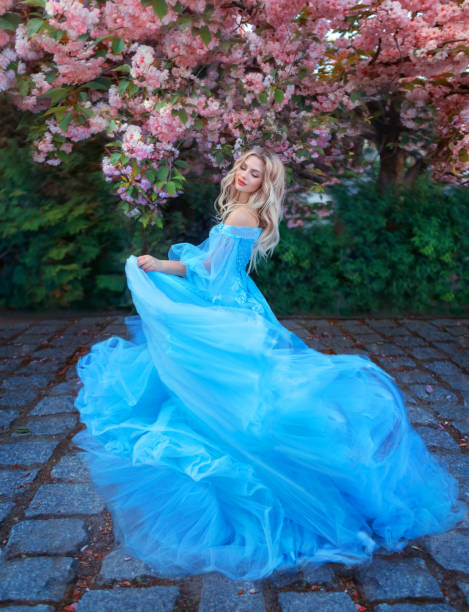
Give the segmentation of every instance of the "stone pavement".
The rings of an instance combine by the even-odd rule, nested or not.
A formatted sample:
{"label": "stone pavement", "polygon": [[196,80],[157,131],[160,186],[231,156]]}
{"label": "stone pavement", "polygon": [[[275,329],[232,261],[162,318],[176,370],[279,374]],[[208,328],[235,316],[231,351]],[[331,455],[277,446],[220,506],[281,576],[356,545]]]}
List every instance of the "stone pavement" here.
{"label": "stone pavement", "polygon": [[[114,335],[126,336],[122,314],[95,315],[59,315],[52,320],[24,315],[4,315],[0,322],[0,371],[3,380],[0,395],[0,610],[46,612],[56,610],[140,612],[302,612],[306,611],[441,612],[467,609],[469,598],[469,518],[447,533],[413,540],[399,553],[375,555],[369,568],[348,570],[341,564],[330,563],[313,571],[277,574],[259,582],[235,582],[215,573],[178,580],[164,580],[155,576],[150,567],[114,548],[111,519],[91,483],[85,467],[77,458],[70,438],[81,428],[73,404],[78,387],[74,364],[95,342]],[[439,455],[459,481],[461,497],[469,499],[468,415],[469,411],[469,374],[468,369],[469,319],[322,319],[297,317],[281,319],[283,323],[318,351],[333,353],[365,353],[394,376],[405,395],[410,420],[432,452]]]}

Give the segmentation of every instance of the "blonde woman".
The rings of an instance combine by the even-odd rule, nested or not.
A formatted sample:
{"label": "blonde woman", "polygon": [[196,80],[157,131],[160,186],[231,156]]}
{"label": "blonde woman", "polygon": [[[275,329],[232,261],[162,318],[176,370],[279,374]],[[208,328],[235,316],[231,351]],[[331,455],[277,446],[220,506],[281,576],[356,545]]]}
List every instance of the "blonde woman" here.
{"label": "blonde woman", "polygon": [[285,178],[284,166],[277,156],[255,147],[240,156],[223,179],[216,203],[218,221],[201,244],[179,243],[170,248],[167,261],[147,255],[129,257],[126,263],[127,280],[138,315],[126,318],[131,340],[114,337],[94,345],[89,354],[81,358],[76,369],[83,383],[75,403],[87,427],[75,436],[96,484],[113,517],[115,540],[129,553],[150,564],[163,578],[218,571],[233,579],[259,579],[279,569],[294,570],[333,561],[350,566],[369,563],[375,549],[401,550],[412,538],[448,530],[465,517],[466,505],[458,499],[458,483],[430,452],[410,424],[399,388],[391,377],[368,358],[360,355],[326,355],[312,349],[279,322],[248,273],[258,257],[268,257],[278,242]]}

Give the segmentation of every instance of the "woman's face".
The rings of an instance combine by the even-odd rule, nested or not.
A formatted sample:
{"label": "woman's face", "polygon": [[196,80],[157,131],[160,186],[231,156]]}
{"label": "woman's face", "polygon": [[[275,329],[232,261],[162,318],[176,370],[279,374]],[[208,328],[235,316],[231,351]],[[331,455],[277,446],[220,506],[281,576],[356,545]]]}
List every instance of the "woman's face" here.
{"label": "woman's face", "polygon": [[256,191],[262,184],[264,176],[264,163],[260,158],[255,155],[251,155],[244,160],[244,161],[238,168],[235,174],[235,186],[238,191],[250,194]]}

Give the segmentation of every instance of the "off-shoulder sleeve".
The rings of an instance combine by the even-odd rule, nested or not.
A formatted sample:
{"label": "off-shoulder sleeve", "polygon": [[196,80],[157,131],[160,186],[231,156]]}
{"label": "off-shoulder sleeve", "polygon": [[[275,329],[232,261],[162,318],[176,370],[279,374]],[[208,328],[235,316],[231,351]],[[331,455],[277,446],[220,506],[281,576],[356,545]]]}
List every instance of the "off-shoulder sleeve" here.
{"label": "off-shoulder sleeve", "polygon": [[233,280],[239,269],[240,263],[241,250],[250,249],[254,241],[258,238],[259,232],[258,228],[221,225],[213,226],[207,239],[197,245],[189,243],[178,243],[171,246],[168,253],[168,259],[181,261],[186,267],[186,279],[193,284],[197,290],[209,294],[213,301],[223,301],[223,297],[233,292]]}

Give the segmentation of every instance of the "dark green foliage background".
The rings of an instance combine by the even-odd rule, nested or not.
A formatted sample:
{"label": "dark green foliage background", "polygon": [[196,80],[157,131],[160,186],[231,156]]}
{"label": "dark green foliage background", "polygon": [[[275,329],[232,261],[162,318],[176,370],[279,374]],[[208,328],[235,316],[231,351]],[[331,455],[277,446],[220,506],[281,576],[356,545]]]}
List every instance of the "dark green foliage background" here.
{"label": "dark green foliage background", "polygon": [[[314,222],[307,228],[288,229],[283,221],[280,226],[281,240],[270,260],[263,262],[252,276],[278,316],[300,313],[355,315],[369,313],[438,313],[459,314],[467,311],[469,300],[469,190],[460,188],[445,189],[423,176],[412,190],[379,195],[372,183],[364,184],[352,195],[345,186],[335,186],[336,211],[329,222]],[[103,178],[99,161],[103,143],[82,143],[62,167],[37,165],[31,160],[28,144],[17,137],[4,138],[0,152],[0,199],[1,229],[0,306],[4,309],[39,310],[60,308],[113,309],[131,306],[130,294],[125,285],[124,263],[129,254],[149,253],[165,259],[170,245],[176,242],[202,242],[214,221],[213,202],[219,188],[203,178],[189,178],[184,198],[171,199],[163,208],[163,225],[144,228],[123,214],[119,201]]]}

